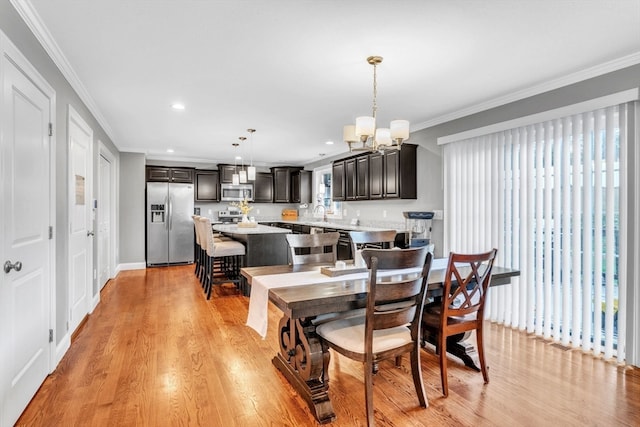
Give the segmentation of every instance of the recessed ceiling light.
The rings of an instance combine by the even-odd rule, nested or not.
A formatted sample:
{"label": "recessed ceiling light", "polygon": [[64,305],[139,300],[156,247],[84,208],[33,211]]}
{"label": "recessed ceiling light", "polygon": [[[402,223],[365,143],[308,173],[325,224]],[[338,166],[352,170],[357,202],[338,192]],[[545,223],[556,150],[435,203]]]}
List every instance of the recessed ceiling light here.
{"label": "recessed ceiling light", "polygon": [[185,109],[185,105],[181,103],[175,103],[171,105],[171,109],[172,108],[176,110],[183,110]]}
{"label": "recessed ceiling light", "polygon": [[325,144],[328,145],[332,145],[335,143],[332,141],[326,141]]}
{"label": "recessed ceiling light", "polygon": [[167,153],[174,153],[174,149],[169,148],[169,149],[166,150]]}

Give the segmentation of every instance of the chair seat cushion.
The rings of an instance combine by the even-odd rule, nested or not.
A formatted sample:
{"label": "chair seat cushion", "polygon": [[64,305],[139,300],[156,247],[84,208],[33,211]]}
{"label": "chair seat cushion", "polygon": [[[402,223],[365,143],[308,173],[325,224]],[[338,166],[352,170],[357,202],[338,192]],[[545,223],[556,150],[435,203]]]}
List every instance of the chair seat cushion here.
{"label": "chair seat cushion", "polygon": [[220,257],[241,255],[245,255],[245,248],[243,244],[239,242],[235,241],[223,241],[214,245],[214,252],[213,256],[216,258]]}
{"label": "chair seat cushion", "polygon": [[[364,354],[365,328],[365,318],[362,316],[336,320],[319,325],[316,329],[316,333],[326,340],[354,353]],[[378,330],[374,331],[373,340],[373,352],[376,353],[399,347],[412,342],[410,330],[407,326],[402,326],[391,328]]]}

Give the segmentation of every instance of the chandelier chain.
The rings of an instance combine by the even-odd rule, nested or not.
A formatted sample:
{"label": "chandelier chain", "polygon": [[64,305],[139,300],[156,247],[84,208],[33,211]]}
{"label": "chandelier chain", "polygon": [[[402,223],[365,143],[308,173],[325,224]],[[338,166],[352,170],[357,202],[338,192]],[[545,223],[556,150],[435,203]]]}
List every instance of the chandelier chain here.
{"label": "chandelier chain", "polygon": [[373,108],[372,115],[374,119],[376,118],[377,108],[377,64],[375,61],[373,64],[374,71],[373,76]]}

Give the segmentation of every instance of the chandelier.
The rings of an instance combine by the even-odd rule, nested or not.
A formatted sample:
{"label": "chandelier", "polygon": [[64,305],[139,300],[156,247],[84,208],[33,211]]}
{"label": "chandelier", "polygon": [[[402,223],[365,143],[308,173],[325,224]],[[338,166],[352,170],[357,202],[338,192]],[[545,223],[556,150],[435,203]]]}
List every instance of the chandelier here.
{"label": "chandelier", "polygon": [[[381,63],[383,58],[379,56],[371,56],[367,58],[367,62],[373,66],[373,101],[372,116],[365,116],[357,117],[355,125],[345,125],[343,131],[343,139],[349,146],[350,151],[381,151],[385,149],[392,148],[399,149],[404,141],[409,140],[409,121],[405,120],[394,120],[390,122],[389,128],[376,128],[377,96],[377,65]],[[362,144],[359,148],[353,145],[359,142]]]}

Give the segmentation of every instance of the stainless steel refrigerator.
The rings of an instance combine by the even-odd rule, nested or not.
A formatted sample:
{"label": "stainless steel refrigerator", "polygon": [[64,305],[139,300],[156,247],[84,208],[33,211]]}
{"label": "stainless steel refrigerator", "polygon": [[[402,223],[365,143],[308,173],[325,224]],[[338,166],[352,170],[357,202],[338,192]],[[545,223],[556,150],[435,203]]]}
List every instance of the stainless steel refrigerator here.
{"label": "stainless steel refrigerator", "polygon": [[147,184],[147,265],[152,266],[183,263],[192,263],[194,259],[194,226],[192,217],[194,210],[194,184],[151,182]]}

